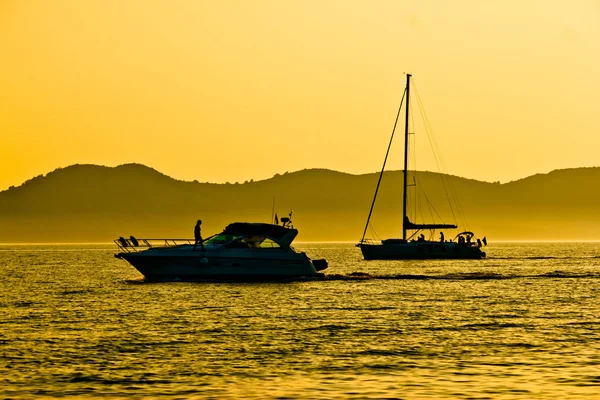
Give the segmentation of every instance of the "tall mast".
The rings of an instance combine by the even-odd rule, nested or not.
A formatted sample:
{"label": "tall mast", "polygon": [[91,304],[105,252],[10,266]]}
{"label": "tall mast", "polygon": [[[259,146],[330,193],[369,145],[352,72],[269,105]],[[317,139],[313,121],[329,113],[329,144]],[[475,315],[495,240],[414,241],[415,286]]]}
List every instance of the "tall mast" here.
{"label": "tall mast", "polygon": [[410,82],[411,74],[407,74],[406,93],[406,105],[405,128],[405,138],[404,155],[403,184],[403,213],[402,222],[403,240],[407,240],[407,230],[406,226],[407,212],[407,190],[408,168],[408,143],[409,116]]}

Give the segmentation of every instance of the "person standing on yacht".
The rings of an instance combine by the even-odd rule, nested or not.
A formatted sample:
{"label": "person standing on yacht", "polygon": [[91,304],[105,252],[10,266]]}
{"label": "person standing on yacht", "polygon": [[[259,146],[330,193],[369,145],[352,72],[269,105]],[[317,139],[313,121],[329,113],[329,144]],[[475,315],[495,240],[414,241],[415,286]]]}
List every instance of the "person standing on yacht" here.
{"label": "person standing on yacht", "polygon": [[196,247],[199,243],[200,244],[201,250],[204,251],[203,241],[201,235],[201,229],[200,225],[202,224],[202,220],[198,220],[195,226],[194,231],[195,244],[194,245],[194,251]]}

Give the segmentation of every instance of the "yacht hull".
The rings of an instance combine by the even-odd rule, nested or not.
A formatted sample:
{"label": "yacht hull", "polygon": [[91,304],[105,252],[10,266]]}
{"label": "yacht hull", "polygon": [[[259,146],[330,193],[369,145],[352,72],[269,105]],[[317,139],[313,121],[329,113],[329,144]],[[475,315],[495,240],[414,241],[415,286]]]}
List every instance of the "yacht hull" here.
{"label": "yacht hull", "polygon": [[405,242],[407,243],[373,244],[360,243],[359,246],[365,260],[393,260],[416,259],[478,259],[485,258],[486,254],[478,246],[466,246],[451,242]]}
{"label": "yacht hull", "polygon": [[285,249],[256,249],[236,250],[234,255],[231,251],[223,252],[211,251],[172,249],[154,249],[141,252],[119,253],[117,257],[126,260],[134,267],[149,281],[182,280],[186,281],[203,280],[253,280],[290,279],[306,277],[320,278],[324,275],[317,271],[311,260],[304,254]]}

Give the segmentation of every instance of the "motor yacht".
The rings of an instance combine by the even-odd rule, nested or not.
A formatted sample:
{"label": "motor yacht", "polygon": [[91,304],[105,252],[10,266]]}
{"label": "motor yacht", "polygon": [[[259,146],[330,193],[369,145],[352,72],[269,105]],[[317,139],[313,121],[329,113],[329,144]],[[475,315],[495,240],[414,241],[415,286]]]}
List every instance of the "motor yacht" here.
{"label": "motor yacht", "polygon": [[298,233],[286,217],[283,225],[276,224],[236,222],[227,225],[223,231],[206,239],[200,244],[194,245],[193,239],[138,239],[132,236],[128,239],[121,237],[115,240],[120,251],[115,257],[126,260],[144,276],[147,281],[181,280],[185,281],[220,280],[269,280],[315,278],[323,278],[324,274],[320,272],[328,267],[325,259],[312,260],[303,252],[297,251],[290,245]]}

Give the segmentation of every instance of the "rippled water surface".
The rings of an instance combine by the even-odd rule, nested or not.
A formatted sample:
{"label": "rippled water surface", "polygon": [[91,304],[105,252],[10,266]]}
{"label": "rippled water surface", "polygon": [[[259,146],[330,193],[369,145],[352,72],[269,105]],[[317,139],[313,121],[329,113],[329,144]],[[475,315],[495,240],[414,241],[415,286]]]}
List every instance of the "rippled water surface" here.
{"label": "rippled water surface", "polygon": [[0,398],[67,397],[164,398],[386,398],[569,399],[600,398],[600,243],[500,243],[487,246],[488,260],[460,261],[363,261],[358,249],[351,244],[299,244],[295,246],[315,258],[329,259],[328,280],[286,283],[142,283],[138,273],[124,261],[113,258],[114,247],[106,245],[0,245]]}

